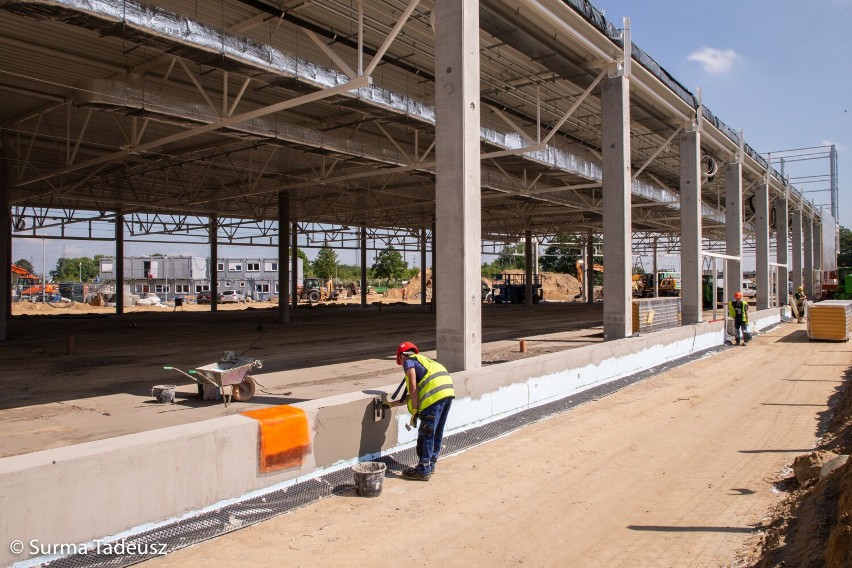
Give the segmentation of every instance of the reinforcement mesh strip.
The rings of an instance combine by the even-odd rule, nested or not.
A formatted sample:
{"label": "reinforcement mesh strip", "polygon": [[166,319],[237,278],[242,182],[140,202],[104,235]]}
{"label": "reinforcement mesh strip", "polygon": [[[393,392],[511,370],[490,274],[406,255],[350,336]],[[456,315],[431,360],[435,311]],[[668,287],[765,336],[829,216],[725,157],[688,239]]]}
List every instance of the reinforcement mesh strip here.
{"label": "reinforcement mesh strip", "polygon": [[[52,561],[45,566],[53,567],[115,567],[128,566],[156,557],[160,545],[165,545],[165,551],[171,552],[283,514],[323,498],[354,489],[353,475],[349,467],[289,486],[286,488],[248,499],[183,520],[176,521],[124,539],[125,544],[132,545],[140,554],[97,554],[90,550],[85,554],[77,554]],[[490,423],[446,436],[442,452],[444,456],[459,452],[595,399],[605,396],[651,376],[723,349],[718,346],[640,373],[606,383],[553,402],[525,410]],[[408,448],[376,459],[387,465],[389,474],[416,462],[415,448]]]}

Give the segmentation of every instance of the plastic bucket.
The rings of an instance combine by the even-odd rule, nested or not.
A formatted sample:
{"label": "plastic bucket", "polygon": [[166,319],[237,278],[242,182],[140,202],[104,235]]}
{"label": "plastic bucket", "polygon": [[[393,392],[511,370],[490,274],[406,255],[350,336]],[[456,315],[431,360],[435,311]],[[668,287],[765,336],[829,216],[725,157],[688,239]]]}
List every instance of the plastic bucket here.
{"label": "plastic bucket", "polygon": [[361,462],[354,465],[352,469],[354,476],[355,487],[357,495],[364,497],[376,497],[380,495],[382,491],[382,485],[386,470],[386,464],[379,462]]}
{"label": "plastic bucket", "polygon": [[174,403],[175,399],[176,385],[157,385],[152,388],[152,396],[160,403]]}

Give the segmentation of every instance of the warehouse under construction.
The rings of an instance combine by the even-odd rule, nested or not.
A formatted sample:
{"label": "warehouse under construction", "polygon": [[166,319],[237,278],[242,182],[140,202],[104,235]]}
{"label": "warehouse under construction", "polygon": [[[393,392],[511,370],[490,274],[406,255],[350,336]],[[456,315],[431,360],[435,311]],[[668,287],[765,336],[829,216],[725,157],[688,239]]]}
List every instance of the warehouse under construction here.
{"label": "warehouse under construction", "polygon": [[[14,525],[0,522],[0,537],[39,533],[41,541],[85,544],[123,534],[140,543],[169,541],[171,551],[269,518],[321,497],[352,489],[351,464],[378,459],[392,467],[412,456],[416,435],[405,407],[381,408],[401,378],[392,351],[401,340],[413,341],[453,373],[456,397],[447,425],[449,451],[459,451],[624,387],[663,369],[722,349],[728,337],[726,303],[744,290],[753,290],[750,319],[757,333],[789,319],[789,283],[816,303],[813,340],[848,341],[852,304],[833,299],[838,285],[837,152],[823,148],[830,176],[830,205],[817,205],[785,175],[782,156],[762,155],[749,145],[742,130],[726,123],[631,40],[630,18],[612,22],[588,2],[576,0],[357,0],[353,2],[119,0],[0,0],[0,199],[10,214],[0,217],[0,268],[12,267],[12,238],[108,242],[114,253],[99,260],[99,308],[88,312],[43,308],[57,319],[12,315],[13,272],[0,279],[0,355],[11,370],[0,411],[8,443],[0,454],[0,508]],[[297,250],[326,246],[358,258],[361,280],[344,289],[308,280]],[[367,282],[367,267],[389,246],[416,260],[422,273],[396,296],[374,294]],[[578,278],[569,282],[537,271],[539,248],[563,244],[570,248]],[[207,248],[202,257],[142,258],[128,250],[129,243],[182,243]],[[16,556],[3,545],[0,565],[29,558],[64,565],[92,565],[107,558],[72,550]],[[482,259],[519,243],[525,268],[484,280]],[[86,522],[54,518],[56,509],[86,512]],[[145,295],[157,298],[161,313],[134,309]],[[636,273],[636,258],[648,259],[648,278]],[[258,253],[230,258],[233,245]],[[139,550],[125,565],[157,555]],[[754,259],[754,274],[744,278],[745,258]],[[662,255],[680,259],[669,274]]]}

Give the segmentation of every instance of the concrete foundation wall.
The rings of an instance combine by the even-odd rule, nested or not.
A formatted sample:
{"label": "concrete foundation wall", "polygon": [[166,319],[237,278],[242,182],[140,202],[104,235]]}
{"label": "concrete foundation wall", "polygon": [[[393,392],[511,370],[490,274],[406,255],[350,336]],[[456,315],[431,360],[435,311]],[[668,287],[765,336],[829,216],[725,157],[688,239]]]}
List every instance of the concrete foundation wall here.
{"label": "concrete foundation wall", "polygon": [[[42,544],[84,543],[175,518],[234,499],[251,492],[301,480],[331,469],[344,467],[363,456],[370,456],[414,443],[417,431],[403,428],[410,416],[402,409],[394,409],[376,423],[371,401],[382,393],[378,390],[336,396],[297,404],[305,412],[311,431],[311,450],[297,467],[271,474],[258,472],[258,426],[254,419],[238,415],[0,459],[0,565],[26,559],[30,554],[11,555],[9,542],[37,540]],[[686,326],[453,374],[457,396],[446,428],[451,431],[486,423],[682,357],[722,344],[722,321]],[[780,322],[780,312],[776,309],[753,313],[752,318],[762,329]],[[383,390],[391,394],[396,387],[394,383]]]}

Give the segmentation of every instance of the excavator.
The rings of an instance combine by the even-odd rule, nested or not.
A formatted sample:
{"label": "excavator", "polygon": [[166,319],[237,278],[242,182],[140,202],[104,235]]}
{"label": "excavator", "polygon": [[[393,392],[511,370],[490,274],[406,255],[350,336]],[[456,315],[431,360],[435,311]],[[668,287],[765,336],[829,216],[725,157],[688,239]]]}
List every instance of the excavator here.
{"label": "excavator", "polygon": [[[13,274],[17,275],[17,285],[21,286],[20,297],[27,296],[31,297],[36,296],[40,296],[42,292],[41,277],[37,275],[33,274],[17,264],[11,263],[11,269]],[[57,285],[48,283],[44,287],[44,291],[45,295],[51,298],[60,292]]]}
{"label": "excavator", "polygon": [[[641,274],[633,274],[631,280],[631,291],[633,297],[643,297],[645,290],[645,283]],[[584,273],[582,261],[578,260],[576,262],[577,278],[581,291],[583,288]],[[601,264],[595,263],[593,265],[593,271],[604,273],[604,268]]]}
{"label": "excavator", "polygon": [[[575,298],[579,298],[583,296],[584,284],[584,276],[585,278],[583,262],[581,260],[577,260],[575,265],[577,274],[577,279],[579,283],[580,291]],[[604,267],[598,263],[594,263],[592,267],[593,271],[604,273]]]}
{"label": "excavator", "polygon": [[[583,263],[581,260],[577,260],[575,265],[577,273],[577,279],[580,285],[582,291],[584,276]],[[593,263],[593,271],[604,273],[604,267],[599,263]]]}

